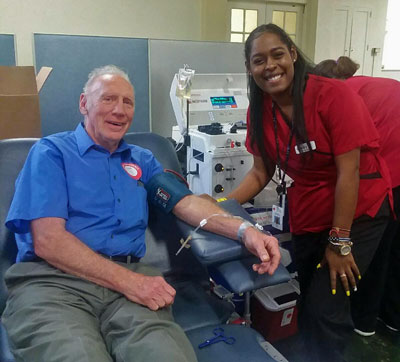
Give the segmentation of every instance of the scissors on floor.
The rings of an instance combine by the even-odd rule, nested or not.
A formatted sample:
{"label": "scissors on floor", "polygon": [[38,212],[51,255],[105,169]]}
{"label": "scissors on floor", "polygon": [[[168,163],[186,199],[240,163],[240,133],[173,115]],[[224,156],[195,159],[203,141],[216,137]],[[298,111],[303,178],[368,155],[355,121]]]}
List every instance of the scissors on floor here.
{"label": "scissors on floor", "polygon": [[235,343],[236,341],[237,340],[233,337],[226,337],[224,334],[224,329],[220,327],[218,327],[213,330],[215,337],[208,339],[204,342],[200,344],[199,344],[198,348],[200,349],[219,342],[224,342],[227,344],[231,345]]}

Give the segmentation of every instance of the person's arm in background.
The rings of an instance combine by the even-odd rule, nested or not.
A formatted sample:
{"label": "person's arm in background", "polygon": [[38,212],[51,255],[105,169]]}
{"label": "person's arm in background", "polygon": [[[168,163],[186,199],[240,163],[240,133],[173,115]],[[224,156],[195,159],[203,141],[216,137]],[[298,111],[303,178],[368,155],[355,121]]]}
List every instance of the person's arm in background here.
{"label": "person's arm in background", "polygon": [[333,220],[333,226],[345,229],[350,229],[352,224],[357,205],[359,182],[359,171],[360,149],[359,148],[335,157],[335,161],[337,172],[337,176],[335,192],[335,204]]}
{"label": "person's arm in background", "polygon": [[[337,172],[337,176],[335,192],[335,201],[333,221],[332,226],[350,230],[357,205],[359,181],[359,169],[360,149],[358,148],[335,157],[335,161]],[[360,274],[351,252],[348,256],[339,255],[334,251],[327,247],[325,253],[325,258],[330,268],[331,284],[332,291],[336,289],[337,276],[346,274],[346,278],[340,278],[346,292],[349,296],[349,281],[354,290],[356,284],[356,280]],[[341,237],[349,237],[348,233],[339,235]]]}
{"label": "person's arm in background", "polygon": [[[209,217],[213,214],[227,214],[227,212],[221,208],[214,202],[195,195],[187,195],[178,202],[173,209],[173,213],[179,218],[196,227],[204,219],[210,217],[203,229],[228,237],[232,239],[237,240],[238,229],[244,220],[232,217],[217,216]],[[280,255],[278,243],[276,238],[265,234],[252,227],[248,227],[245,231],[243,237],[243,243],[250,252],[259,257],[262,263],[253,265],[253,269],[260,274],[267,273],[272,275],[278,266],[280,261]]]}
{"label": "person's arm in background", "polygon": [[227,197],[229,199],[235,199],[241,204],[245,203],[253,198],[260,192],[264,189],[264,188],[270,181],[275,169],[275,165],[269,161],[268,172],[265,167],[262,158],[259,156],[253,156],[254,162],[252,167],[238,187],[231,192]]}

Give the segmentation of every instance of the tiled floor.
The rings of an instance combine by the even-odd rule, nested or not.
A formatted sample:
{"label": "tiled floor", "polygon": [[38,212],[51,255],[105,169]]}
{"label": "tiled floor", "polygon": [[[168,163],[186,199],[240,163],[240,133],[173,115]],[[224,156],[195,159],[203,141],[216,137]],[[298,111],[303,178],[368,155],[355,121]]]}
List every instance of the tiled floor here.
{"label": "tiled floor", "polygon": [[[389,331],[383,324],[378,323],[376,334],[371,337],[362,337],[354,333],[351,340],[350,345],[347,351],[346,356],[347,362],[400,362],[400,333],[396,333]],[[308,359],[302,348],[298,335],[297,335],[272,344],[289,362],[313,362]]]}

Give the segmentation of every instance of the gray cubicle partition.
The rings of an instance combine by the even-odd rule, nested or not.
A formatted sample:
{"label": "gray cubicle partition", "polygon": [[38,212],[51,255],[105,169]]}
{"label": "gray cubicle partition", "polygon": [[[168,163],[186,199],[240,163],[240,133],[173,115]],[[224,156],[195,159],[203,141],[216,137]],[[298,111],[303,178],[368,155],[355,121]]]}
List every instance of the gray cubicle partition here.
{"label": "gray cubicle partition", "polygon": [[0,34],[0,65],[5,66],[16,66],[15,47],[14,35],[6,34]]}
{"label": "gray cubicle partition", "polygon": [[169,96],[170,88],[173,77],[184,64],[187,64],[198,73],[241,73],[245,72],[243,44],[215,42],[183,41],[159,40],[149,40],[150,67],[151,113],[152,131],[166,137],[171,137],[172,127],[176,122]]}
{"label": "gray cubicle partition", "polygon": [[148,55],[148,39],[63,35],[34,34],[34,44],[36,64],[36,72],[43,66],[48,66],[54,68],[40,92],[40,104],[42,124],[42,132],[44,136],[54,133],[67,130],[73,130],[82,119],[78,106],[79,97],[89,72],[96,67],[109,64],[117,65],[127,72],[135,87],[136,95],[136,104],[134,121],[129,131],[150,131],[149,108],[149,78]]}

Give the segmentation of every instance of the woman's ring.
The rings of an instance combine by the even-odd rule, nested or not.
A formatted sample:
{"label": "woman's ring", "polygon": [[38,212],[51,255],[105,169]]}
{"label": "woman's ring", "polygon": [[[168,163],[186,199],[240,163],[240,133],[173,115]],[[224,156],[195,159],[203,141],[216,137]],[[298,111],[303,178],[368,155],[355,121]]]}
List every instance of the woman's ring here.
{"label": "woman's ring", "polygon": [[347,279],[347,275],[344,273],[342,274],[340,274],[340,276],[341,278],[346,277]]}

